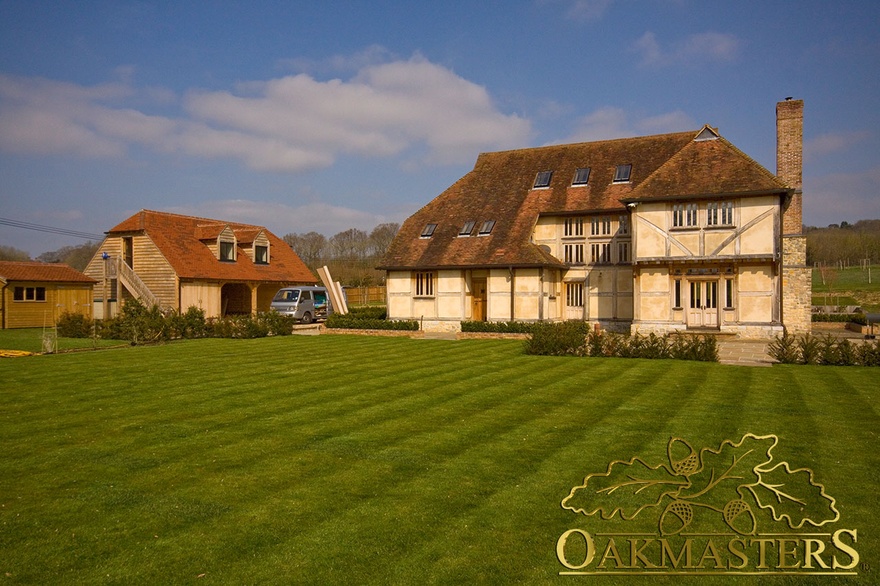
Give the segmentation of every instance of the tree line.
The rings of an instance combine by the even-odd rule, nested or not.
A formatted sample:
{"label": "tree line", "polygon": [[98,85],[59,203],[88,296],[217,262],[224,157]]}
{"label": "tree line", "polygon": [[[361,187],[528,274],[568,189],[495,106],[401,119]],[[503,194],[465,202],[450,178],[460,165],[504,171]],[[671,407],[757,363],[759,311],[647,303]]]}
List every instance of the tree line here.
{"label": "tree line", "polygon": [[328,238],[321,234],[313,231],[305,233],[287,233],[282,239],[291,247],[309,268],[316,273],[318,268],[326,265],[334,279],[349,287],[365,287],[385,284],[385,272],[376,270],[400,227],[399,223],[382,223],[369,232],[353,228],[338,233]]}
{"label": "tree line", "polygon": [[[376,270],[389,246],[401,226],[397,223],[382,223],[369,232],[353,228],[337,233],[329,238],[314,231],[303,233],[288,233],[282,238],[297,254],[312,272],[317,274],[317,269],[324,265],[328,266],[334,279],[350,287],[384,285],[384,272]],[[28,252],[6,245],[0,245],[0,260],[17,261],[28,261],[33,260],[50,263],[64,263],[80,271],[84,270],[101,243],[91,242],[75,246],[65,246],[53,251],[48,251],[32,259]]]}
{"label": "tree line", "polygon": [[880,218],[871,220],[861,220],[851,224],[845,221],[822,228],[807,226],[804,230],[807,240],[807,262],[810,266],[821,265],[833,265],[858,266],[866,260],[871,264],[880,264]]}
{"label": "tree line", "polygon": [[[369,232],[352,228],[328,237],[313,231],[302,233],[288,233],[282,238],[314,273],[321,266],[327,265],[334,279],[352,287],[384,284],[385,274],[376,269],[401,225],[397,223],[382,223]],[[872,264],[880,264],[880,218],[851,223],[843,222],[825,227],[804,226],[807,242],[807,261],[809,265],[859,266],[865,260]],[[76,246],[67,246],[41,254],[32,260],[53,263],[62,262],[82,272],[100,244],[92,241]],[[0,260],[27,261],[32,259],[29,254],[12,246],[0,245]]]}

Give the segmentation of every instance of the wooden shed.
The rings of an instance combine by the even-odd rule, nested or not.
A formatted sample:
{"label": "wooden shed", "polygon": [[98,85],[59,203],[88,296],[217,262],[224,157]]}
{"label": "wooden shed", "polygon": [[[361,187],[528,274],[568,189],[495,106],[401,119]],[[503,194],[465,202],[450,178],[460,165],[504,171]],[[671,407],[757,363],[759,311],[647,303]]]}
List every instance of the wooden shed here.
{"label": "wooden shed", "polygon": [[80,313],[90,318],[93,317],[92,297],[95,280],[65,264],[52,264],[36,262],[22,262],[0,261],[0,323],[3,329],[12,328],[42,327],[54,324],[57,318],[65,312]]}

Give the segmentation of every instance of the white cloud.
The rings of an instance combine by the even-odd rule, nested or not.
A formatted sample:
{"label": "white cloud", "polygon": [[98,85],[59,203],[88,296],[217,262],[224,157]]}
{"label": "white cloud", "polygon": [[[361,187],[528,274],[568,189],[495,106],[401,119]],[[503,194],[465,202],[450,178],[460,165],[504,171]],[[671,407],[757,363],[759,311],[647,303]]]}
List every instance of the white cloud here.
{"label": "white cloud", "polygon": [[682,111],[675,111],[649,117],[638,117],[628,114],[624,109],[613,107],[603,107],[581,118],[577,121],[575,133],[558,142],[562,144],[573,142],[585,142],[630,137],[640,135],[645,135],[684,131],[697,128],[692,119]]}
{"label": "white cloud", "polygon": [[689,66],[707,63],[732,62],[737,59],[742,42],[732,34],[709,32],[695,34],[677,42],[666,48],[661,46],[654,33],[649,31],[644,34],[633,46],[633,50],[641,54],[643,66],[663,67],[677,65]]}
{"label": "white cloud", "polygon": [[585,142],[625,137],[634,135],[632,130],[627,127],[627,114],[623,109],[614,107],[603,107],[579,119],[576,124],[576,130],[571,136],[561,142]]}
{"label": "white cloud", "polygon": [[33,154],[72,153],[87,157],[114,157],[122,155],[125,149],[124,144],[96,130],[91,122],[94,112],[104,107],[92,105],[105,101],[113,101],[130,96],[130,90],[121,84],[105,84],[91,87],[37,78],[16,78],[0,74],[0,150],[12,152]]}
{"label": "white cloud", "polygon": [[393,218],[340,206],[336,206],[320,202],[311,202],[293,206],[279,203],[270,203],[241,199],[227,200],[207,201],[197,205],[170,208],[166,211],[194,216],[213,218],[265,226],[278,236],[283,236],[288,233],[316,231],[329,237],[339,232],[352,228],[369,231],[383,222],[402,222],[404,214]]}
{"label": "white cloud", "polygon": [[566,6],[566,16],[573,19],[583,21],[595,21],[600,19],[606,12],[613,0],[540,0],[542,4],[554,3]]}
{"label": "white cloud", "polygon": [[814,160],[830,153],[845,151],[870,138],[871,133],[867,131],[854,131],[852,132],[828,133],[806,140],[804,146],[804,155],[806,160]]}
{"label": "white cloud", "polygon": [[210,158],[237,159],[252,169],[293,172],[329,166],[341,153],[366,157],[419,156],[431,162],[469,162],[481,150],[522,146],[531,132],[529,120],[499,112],[486,89],[418,56],[408,60],[365,65],[352,79],[321,81],[305,74],[243,84],[230,91],[189,91],[184,98],[182,115],[172,118],[118,105],[130,97],[159,96],[166,106],[173,96],[152,87],[137,94],[130,86],[118,83],[89,87],[59,82],[0,76],[0,150],[22,153],[64,153],[96,157],[120,157],[132,146],[146,146],[160,152]]}
{"label": "white cloud", "polygon": [[683,131],[699,128],[690,116],[679,110],[638,120],[635,125],[639,134],[649,135]]}

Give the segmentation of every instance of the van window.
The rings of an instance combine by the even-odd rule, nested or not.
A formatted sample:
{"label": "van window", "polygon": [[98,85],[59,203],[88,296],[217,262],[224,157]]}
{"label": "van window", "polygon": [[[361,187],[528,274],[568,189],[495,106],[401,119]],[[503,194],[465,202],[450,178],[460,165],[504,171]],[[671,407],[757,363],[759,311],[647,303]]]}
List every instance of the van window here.
{"label": "van window", "polygon": [[315,291],[315,308],[321,308],[326,307],[327,303],[327,293],[324,291]]}
{"label": "van window", "polygon": [[278,292],[273,300],[273,301],[286,302],[297,302],[299,294],[299,290],[294,290],[284,289],[279,291]]}
{"label": "van window", "polygon": [[311,291],[303,291],[301,294],[301,300],[304,301],[309,301],[312,299],[312,295]]}

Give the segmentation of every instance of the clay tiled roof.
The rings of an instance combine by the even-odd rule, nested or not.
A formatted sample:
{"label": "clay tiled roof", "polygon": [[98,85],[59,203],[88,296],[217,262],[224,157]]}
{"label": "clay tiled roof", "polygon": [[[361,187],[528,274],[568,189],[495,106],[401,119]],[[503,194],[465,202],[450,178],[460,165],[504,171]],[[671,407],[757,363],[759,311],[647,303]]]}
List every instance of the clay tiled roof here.
{"label": "clay tiled roof", "polygon": [[624,201],[638,201],[681,198],[703,198],[739,196],[761,193],[785,193],[790,189],[778,178],[723,138],[714,134],[708,134],[708,127],[700,134],[714,137],[707,140],[692,140],[636,187]]}
{"label": "clay tiled roof", "polygon": [[[531,243],[531,234],[539,215],[622,211],[626,210],[623,200],[654,172],[693,141],[698,131],[662,135],[553,146],[480,154],[473,170],[404,222],[380,268],[389,269],[494,266],[563,266],[560,261]],[[476,221],[475,234],[483,220],[496,220],[495,226],[490,236],[458,237],[459,231],[466,221]],[[625,164],[632,164],[631,180],[627,183],[612,183],[616,167]],[[590,167],[589,183],[585,186],[571,187],[576,169]],[[549,188],[533,189],[536,175],[544,171],[553,171]],[[420,238],[421,232],[427,223],[438,224],[432,238]]]}
{"label": "clay tiled roof", "polygon": [[[293,283],[317,283],[316,279],[302,261],[286,243],[267,229],[259,226],[194,217],[148,210],[142,210],[106,232],[110,236],[145,234],[149,237],[175,271],[179,278],[236,281],[263,281]],[[215,240],[227,226],[232,229],[240,243],[252,243],[261,230],[270,242],[270,264],[255,264],[244,250],[239,247],[234,262],[220,261],[208,247],[206,241]]]}
{"label": "clay tiled roof", "polygon": [[95,280],[65,264],[53,264],[37,262],[22,262],[0,261],[0,279],[9,282],[15,281],[40,282],[87,283],[95,283]]}

